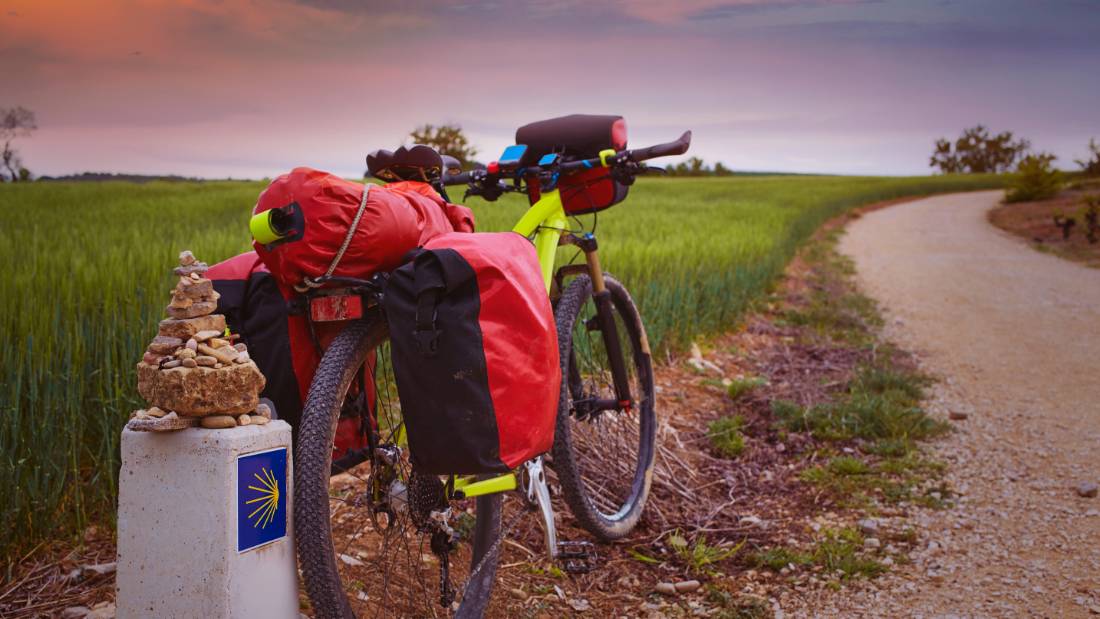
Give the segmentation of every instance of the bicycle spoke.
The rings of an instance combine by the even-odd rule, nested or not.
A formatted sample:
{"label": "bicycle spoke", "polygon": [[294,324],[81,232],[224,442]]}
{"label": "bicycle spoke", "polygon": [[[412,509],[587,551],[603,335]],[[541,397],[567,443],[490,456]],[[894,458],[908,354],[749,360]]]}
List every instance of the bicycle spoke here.
{"label": "bicycle spoke", "polygon": [[[614,516],[631,498],[641,439],[638,411],[646,402],[644,389],[630,355],[633,349],[629,337],[629,330],[616,310],[613,314],[620,341],[620,346],[628,358],[624,360],[631,389],[631,395],[637,398],[631,411],[598,411],[574,418],[571,427],[578,468],[588,496],[599,512],[608,517]],[[588,400],[605,399],[617,399],[611,369],[601,331],[588,329],[588,324],[597,322],[595,303],[591,299],[583,307],[575,323],[574,334],[574,353],[582,398]]]}

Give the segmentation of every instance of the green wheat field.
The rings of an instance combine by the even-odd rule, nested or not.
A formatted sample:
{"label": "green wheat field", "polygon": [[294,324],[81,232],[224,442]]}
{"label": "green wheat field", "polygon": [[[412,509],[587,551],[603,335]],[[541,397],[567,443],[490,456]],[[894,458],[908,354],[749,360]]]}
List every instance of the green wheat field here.
{"label": "green wheat field", "polygon": [[[0,185],[0,315],[4,335],[0,345],[0,487],[0,555],[7,566],[44,540],[64,539],[92,523],[112,525],[116,492],[120,431],[131,410],[141,405],[136,393],[135,366],[163,314],[174,279],[170,272],[181,249],[190,249],[210,264],[249,249],[247,220],[262,182],[150,183],[98,183],[37,183]],[[641,179],[625,202],[597,216],[602,264],[625,283],[639,303],[658,360],[696,338],[729,329],[749,304],[768,290],[798,246],[825,220],[855,206],[897,197],[1002,186],[1003,178],[968,176],[902,178],[778,176],[690,179]],[[507,230],[523,211],[526,202],[514,196],[493,204],[471,199],[481,231]]]}

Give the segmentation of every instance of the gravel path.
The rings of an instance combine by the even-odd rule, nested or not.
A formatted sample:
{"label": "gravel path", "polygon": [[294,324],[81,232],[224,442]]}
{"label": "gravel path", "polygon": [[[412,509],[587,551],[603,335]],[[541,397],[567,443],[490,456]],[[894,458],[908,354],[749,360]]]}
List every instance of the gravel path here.
{"label": "gravel path", "polygon": [[846,594],[798,600],[787,614],[825,616],[986,617],[1086,617],[1100,615],[1100,498],[1079,497],[1079,484],[1100,482],[1100,272],[1034,250],[988,224],[985,213],[1000,200],[1000,191],[935,197],[873,212],[851,223],[839,249],[856,261],[859,285],[883,306],[888,338],[917,353],[928,370],[944,378],[929,408],[941,415],[965,413],[969,418],[953,422],[958,431],[932,448],[936,457],[950,463],[949,482],[961,496],[955,509],[910,514],[920,533],[923,549],[912,554],[913,564]]}

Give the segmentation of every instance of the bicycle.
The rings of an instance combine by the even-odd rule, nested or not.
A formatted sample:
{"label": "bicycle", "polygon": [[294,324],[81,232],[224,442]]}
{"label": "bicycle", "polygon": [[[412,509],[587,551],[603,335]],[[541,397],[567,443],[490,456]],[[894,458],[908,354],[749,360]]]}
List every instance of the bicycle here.
{"label": "bicycle", "polygon": [[[452,611],[459,617],[482,617],[489,603],[503,539],[519,517],[502,527],[502,493],[518,489],[525,503],[540,513],[547,554],[573,572],[591,569],[595,554],[585,542],[558,542],[543,457],[533,459],[514,472],[494,477],[432,477],[412,470],[405,448],[395,383],[388,363],[387,324],[379,309],[387,275],[379,273],[370,279],[330,278],[320,283],[341,288],[312,292],[310,296],[360,296],[364,315],[350,323],[330,344],[318,367],[302,414],[295,465],[295,533],[302,576],[316,617],[351,617],[354,605],[375,615],[431,616]],[[597,538],[606,542],[628,535],[640,518],[651,486],[656,430],[653,372],[643,322],[626,287],[602,270],[594,232],[570,229],[557,183],[567,174],[600,168],[625,185],[650,169],[643,161],[687,152],[691,135],[688,131],[679,140],[642,149],[600,152],[597,158],[572,160],[557,153],[542,154],[535,165],[522,165],[527,147],[514,145],[485,170],[448,174],[435,165],[417,171],[445,194],[446,185],[466,185],[467,194],[494,201],[506,192],[526,193],[532,204],[512,230],[533,239],[547,292],[554,302],[563,379],[550,465],[559,480],[563,497],[580,524]],[[331,455],[336,424],[342,413],[367,418],[367,446],[333,464]],[[585,255],[584,264],[555,265],[558,246],[573,245]],[[438,586],[428,584],[425,564],[438,564]],[[368,550],[357,555],[346,554],[356,541]],[[353,510],[357,516],[353,533],[345,526]],[[369,462],[369,472],[357,470]]]}

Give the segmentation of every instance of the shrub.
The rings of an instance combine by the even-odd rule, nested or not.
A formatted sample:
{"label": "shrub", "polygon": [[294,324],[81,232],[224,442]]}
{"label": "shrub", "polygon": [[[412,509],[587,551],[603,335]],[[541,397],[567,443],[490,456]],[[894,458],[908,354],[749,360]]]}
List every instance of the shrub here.
{"label": "shrub", "polygon": [[1096,244],[1100,238],[1100,195],[1087,196],[1084,200],[1085,205],[1080,216],[1085,223],[1085,230],[1086,238],[1090,244]]}
{"label": "shrub", "polygon": [[1060,188],[1062,181],[1062,173],[1051,165],[1056,156],[1048,153],[1030,154],[1020,161],[1016,171],[1016,177],[1010,185],[1010,189],[1006,197],[1006,202],[1020,202],[1046,199],[1054,196]]}
{"label": "shrub", "polygon": [[1076,160],[1076,162],[1082,169],[1085,174],[1091,176],[1096,175],[1100,175],[1100,144],[1097,144],[1095,138],[1091,138],[1089,142],[1090,158],[1085,160]]}

